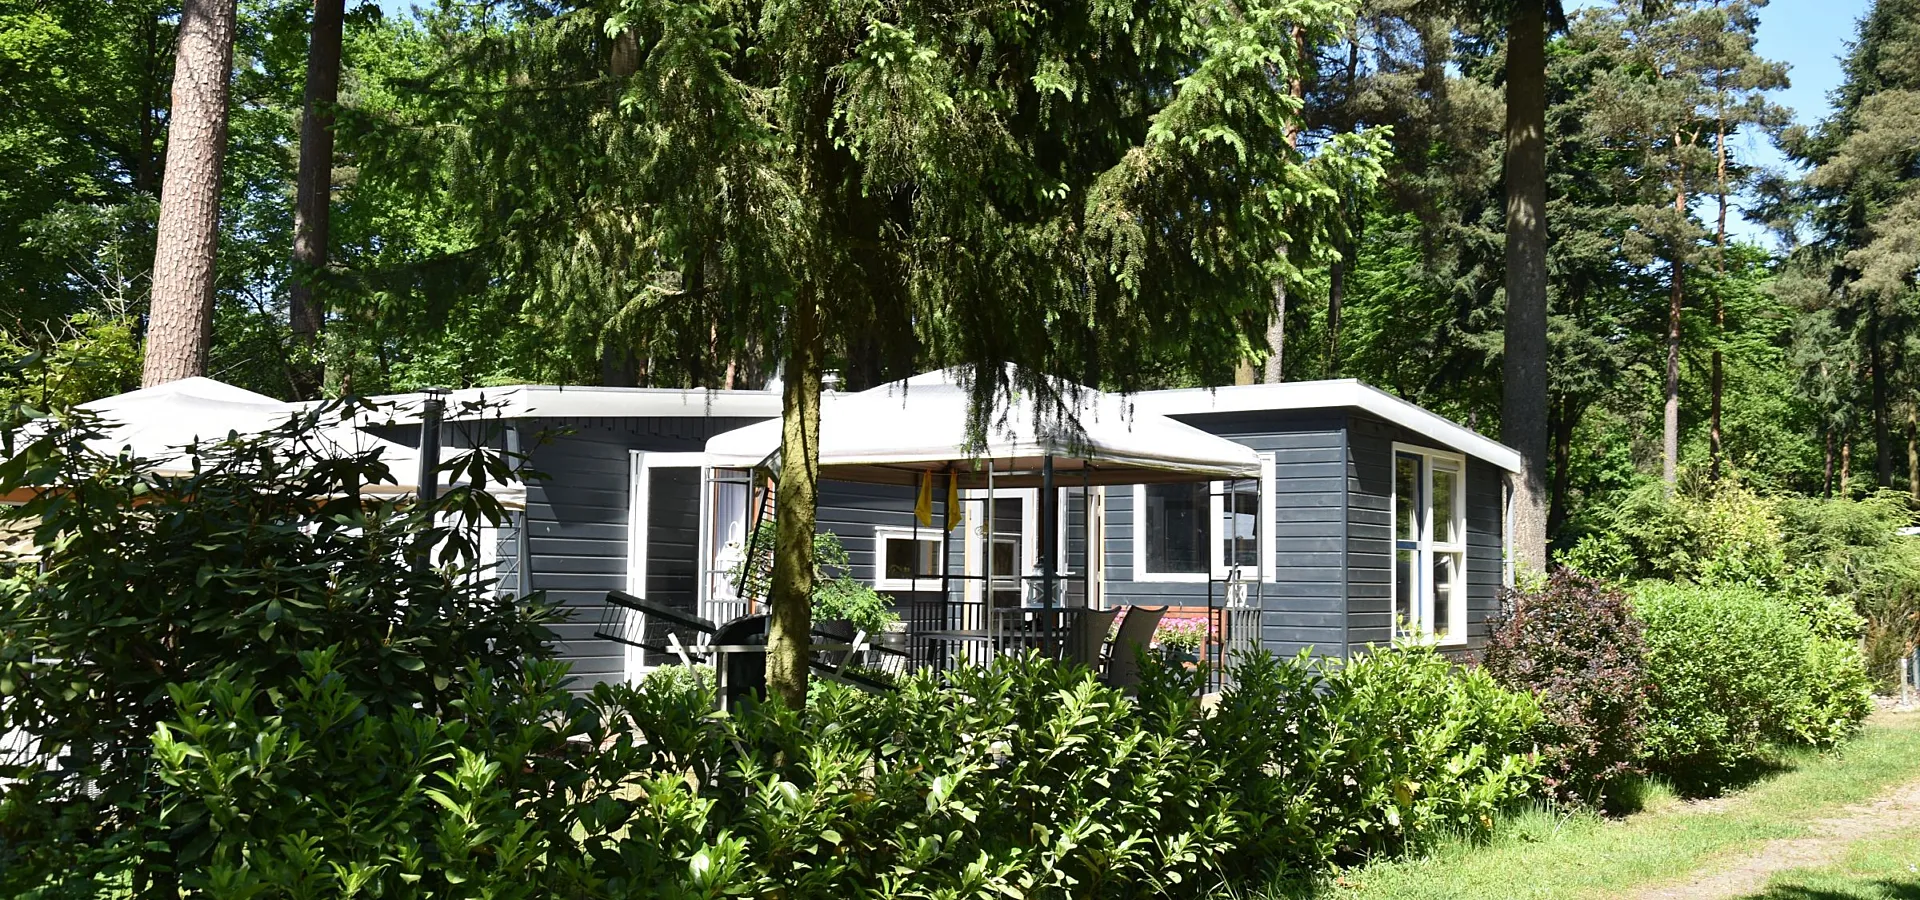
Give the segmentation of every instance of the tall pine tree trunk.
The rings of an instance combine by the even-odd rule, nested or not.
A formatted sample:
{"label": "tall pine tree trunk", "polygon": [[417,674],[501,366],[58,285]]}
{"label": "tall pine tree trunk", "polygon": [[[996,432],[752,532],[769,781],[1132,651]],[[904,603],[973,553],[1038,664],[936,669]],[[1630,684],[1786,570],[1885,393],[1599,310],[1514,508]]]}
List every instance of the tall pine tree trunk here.
{"label": "tall pine tree trunk", "polygon": [[1276,277],[1271,281],[1272,301],[1271,314],[1265,336],[1269,353],[1264,364],[1261,381],[1268,384],[1284,382],[1284,369],[1285,329],[1288,296],[1287,287],[1283,279]]}
{"label": "tall pine tree trunk", "polygon": [[1544,127],[1546,104],[1546,20],[1543,0],[1522,0],[1514,5],[1509,31],[1505,133],[1506,248],[1505,263],[1506,311],[1503,362],[1502,439],[1521,454],[1524,469],[1514,481],[1514,560],[1517,565],[1543,572],[1547,564],[1548,466],[1547,404],[1548,400],[1547,347],[1546,190]]}
{"label": "tall pine tree trunk", "polygon": [[819,468],[819,433],[823,352],[815,293],[805,288],[790,309],[787,356],[784,377],[779,482],[776,495],[776,548],[771,595],[766,672],[770,695],[795,710],[804,709],[807,687],[812,595],[815,563],[813,548]]}
{"label": "tall pine tree trunk", "polygon": [[1662,462],[1662,477],[1670,492],[1677,481],[1677,464],[1679,449],[1680,340],[1685,286],[1684,266],[1677,254],[1671,261],[1670,292],[1666,340],[1666,364],[1664,392]]}
{"label": "tall pine tree trunk", "polygon": [[1341,366],[1341,350],[1340,331],[1347,266],[1345,250],[1342,255],[1331,263],[1329,277],[1328,316],[1327,322],[1328,342],[1327,377],[1338,378]]}
{"label": "tall pine tree trunk", "polygon": [[[344,0],[314,0],[298,161],[293,252],[294,271],[289,293],[291,329],[298,343],[311,348],[316,342],[324,320],[324,310],[315,292],[315,283],[328,263],[330,210],[334,139],[332,106],[337,102],[341,67]],[[318,384],[305,384],[302,391],[311,393]]]}
{"label": "tall pine tree trunk", "polygon": [[1710,477],[1717,482],[1721,474],[1723,448],[1722,415],[1724,376],[1723,365],[1723,348],[1726,321],[1724,300],[1726,268],[1728,199],[1728,172],[1727,139],[1723,103],[1723,109],[1717,127],[1717,179],[1718,213],[1716,233],[1716,262],[1720,279],[1714,291],[1714,310],[1715,342],[1711,352],[1710,371]]}
{"label": "tall pine tree trunk", "polygon": [[1830,422],[1825,429],[1824,444],[1823,489],[1823,497],[1831,500],[1834,490],[1834,438],[1833,429]]}
{"label": "tall pine tree trunk", "polygon": [[[1346,240],[1335,244],[1340,253],[1330,265],[1327,323],[1328,353],[1326,371],[1328,378],[1339,378],[1342,360],[1341,327],[1346,277],[1353,256],[1361,239],[1365,223],[1364,213],[1359,211],[1353,198],[1343,197],[1341,207],[1357,220],[1349,223]],[[1348,46],[1345,77],[1346,99],[1351,103],[1356,91],[1361,20],[1356,16]]]}
{"label": "tall pine tree trunk", "polygon": [[1872,396],[1871,424],[1875,455],[1875,472],[1877,487],[1891,487],[1893,466],[1891,448],[1889,377],[1890,360],[1883,358],[1881,343],[1881,321],[1877,312],[1870,311],[1868,315],[1868,330],[1870,373]]}
{"label": "tall pine tree trunk", "polygon": [[[1670,493],[1676,484],[1679,447],[1679,415],[1680,353],[1683,307],[1685,292],[1685,261],[1680,237],[1676,237],[1671,253],[1670,296],[1666,343],[1667,350],[1663,426],[1663,479]],[[1684,185],[1676,191],[1675,210],[1683,218],[1686,213],[1686,191]]]}
{"label": "tall pine tree trunk", "polygon": [[1841,439],[1840,456],[1839,493],[1842,498],[1851,498],[1851,486],[1852,436],[1850,428],[1842,432]]}
{"label": "tall pine tree trunk", "polygon": [[146,387],[205,374],[211,336],[222,173],[228,129],[228,100],[235,20],[235,0],[185,0],[181,11],[163,183],[157,231],[143,382]]}
{"label": "tall pine tree trunk", "polygon": [[1920,404],[1909,403],[1907,413],[1906,442],[1910,498],[1920,504]]}
{"label": "tall pine tree trunk", "polygon": [[[1263,383],[1279,383],[1284,381],[1284,351],[1288,295],[1288,287],[1282,278],[1277,277],[1271,281],[1273,303],[1265,337],[1269,353],[1262,374]],[[1295,24],[1290,33],[1298,65],[1304,65],[1306,60],[1306,45],[1304,28]],[[1303,78],[1297,70],[1287,84],[1291,96],[1304,105],[1305,90]],[[1297,118],[1286,128],[1285,139],[1290,148],[1297,148],[1301,120]],[[1289,248],[1282,247],[1279,252],[1285,256]]]}

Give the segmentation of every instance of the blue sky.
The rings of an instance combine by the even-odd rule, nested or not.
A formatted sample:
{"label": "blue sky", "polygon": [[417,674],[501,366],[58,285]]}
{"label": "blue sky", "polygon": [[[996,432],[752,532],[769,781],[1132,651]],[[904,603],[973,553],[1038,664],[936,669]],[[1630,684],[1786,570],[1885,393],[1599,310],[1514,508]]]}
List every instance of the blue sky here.
{"label": "blue sky", "polygon": [[[1765,58],[1788,63],[1790,87],[1775,94],[1775,101],[1792,109],[1796,123],[1813,126],[1830,112],[1829,95],[1842,81],[1841,59],[1848,51],[1848,43],[1856,37],[1858,21],[1866,15],[1871,0],[1776,0],[1760,11],[1761,21],[1757,32],[1756,51]],[[1749,160],[1768,166],[1785,167],[1788,163],[1766,135],[1743,135],[1733,148],[1746,151]],[[1740,228],[1730,227],[1728,232],[1772,245],[1771,236],[1763,236],[1761,228],[1743,220]]]}
{"label": "blue sky", "polygon": [[[1793,109],[1799,124],[1814,125],[1829,112],[1828,94],[1841,83],[1840,59],[1847,51],[1847,43],[1855,37],[1858,20],[1866,14],[1870,0],[1776,0],[1761,11],[1761,22],[1757,35],[1757,52],[1766,58],[1789,63],[1791,87],[1777,94],[1774,100]],[[1780,165],[1785,163],[1765,138],[1754,137],[1752,150]]]}

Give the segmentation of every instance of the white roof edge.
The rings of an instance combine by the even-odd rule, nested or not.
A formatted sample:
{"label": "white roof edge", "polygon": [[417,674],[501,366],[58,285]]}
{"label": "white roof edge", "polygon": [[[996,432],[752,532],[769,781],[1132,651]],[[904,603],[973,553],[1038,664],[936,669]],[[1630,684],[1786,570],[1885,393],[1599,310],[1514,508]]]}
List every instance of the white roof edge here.
{"label": "white roof edge", "polygon": [[[774,391],[611,387],[521,384],[453,390],[446,396],[448,420],[473,417],[461,414],[463,405],[486,402],[486,417],[516,418],[612,418],[656,416],[770,418],[780,415],[781,395]],[[401,424],[417,421],[423,392],[370,396],[371,402],[393,406],[385,424]]]}
{"label": "white roof edge", "polygon": [[1356,408],[1421,435],[1448,448],[1479,458],[1514,474],[1523,470],[1520,452],[1426,409],[1355,379],[1331,380],[1152,391],[1135,394],[1131,399],[1139,410],[1169,416],[1229,412],[1248,412],[1334,408]]}

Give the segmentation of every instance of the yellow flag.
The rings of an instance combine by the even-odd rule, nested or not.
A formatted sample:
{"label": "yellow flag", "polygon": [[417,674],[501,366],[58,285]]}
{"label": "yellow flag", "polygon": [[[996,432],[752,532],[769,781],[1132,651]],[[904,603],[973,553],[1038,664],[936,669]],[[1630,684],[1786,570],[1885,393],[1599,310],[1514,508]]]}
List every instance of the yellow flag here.
{"label": "yellow flag", "polygon": [[947,527],[949,531],[958,526],[961,520],[957,478],[954,473],[949,472],[947,477],[948,483],[948,490],[946,507]]}
{"label": "yellow flag", "polygon": [[923,471],[915,506],[915,513],[917,521],[923,526],[932,526],[932,473]]}

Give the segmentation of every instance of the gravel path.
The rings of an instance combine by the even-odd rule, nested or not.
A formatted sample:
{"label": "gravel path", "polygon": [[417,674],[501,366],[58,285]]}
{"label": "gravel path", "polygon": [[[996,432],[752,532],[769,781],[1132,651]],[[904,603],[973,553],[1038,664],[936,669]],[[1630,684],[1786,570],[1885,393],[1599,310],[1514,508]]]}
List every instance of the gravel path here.
{"label": "gravel path", "polygon": [[1837,815],[1810,823],[1811,834],[1799,838],[1771,840],[1755,852],[1712,869],[1695,872],[1684,880],[1664,884],[1629,895],[1637,900],[1718,900],[1748,896],[1762,891],[1771,876],[1784,870],[1825,866],[1837,861],[1853,841],[1908,826],[1920,818],[1920,780],[1898,786],[1868,803],[1844,808]]}

